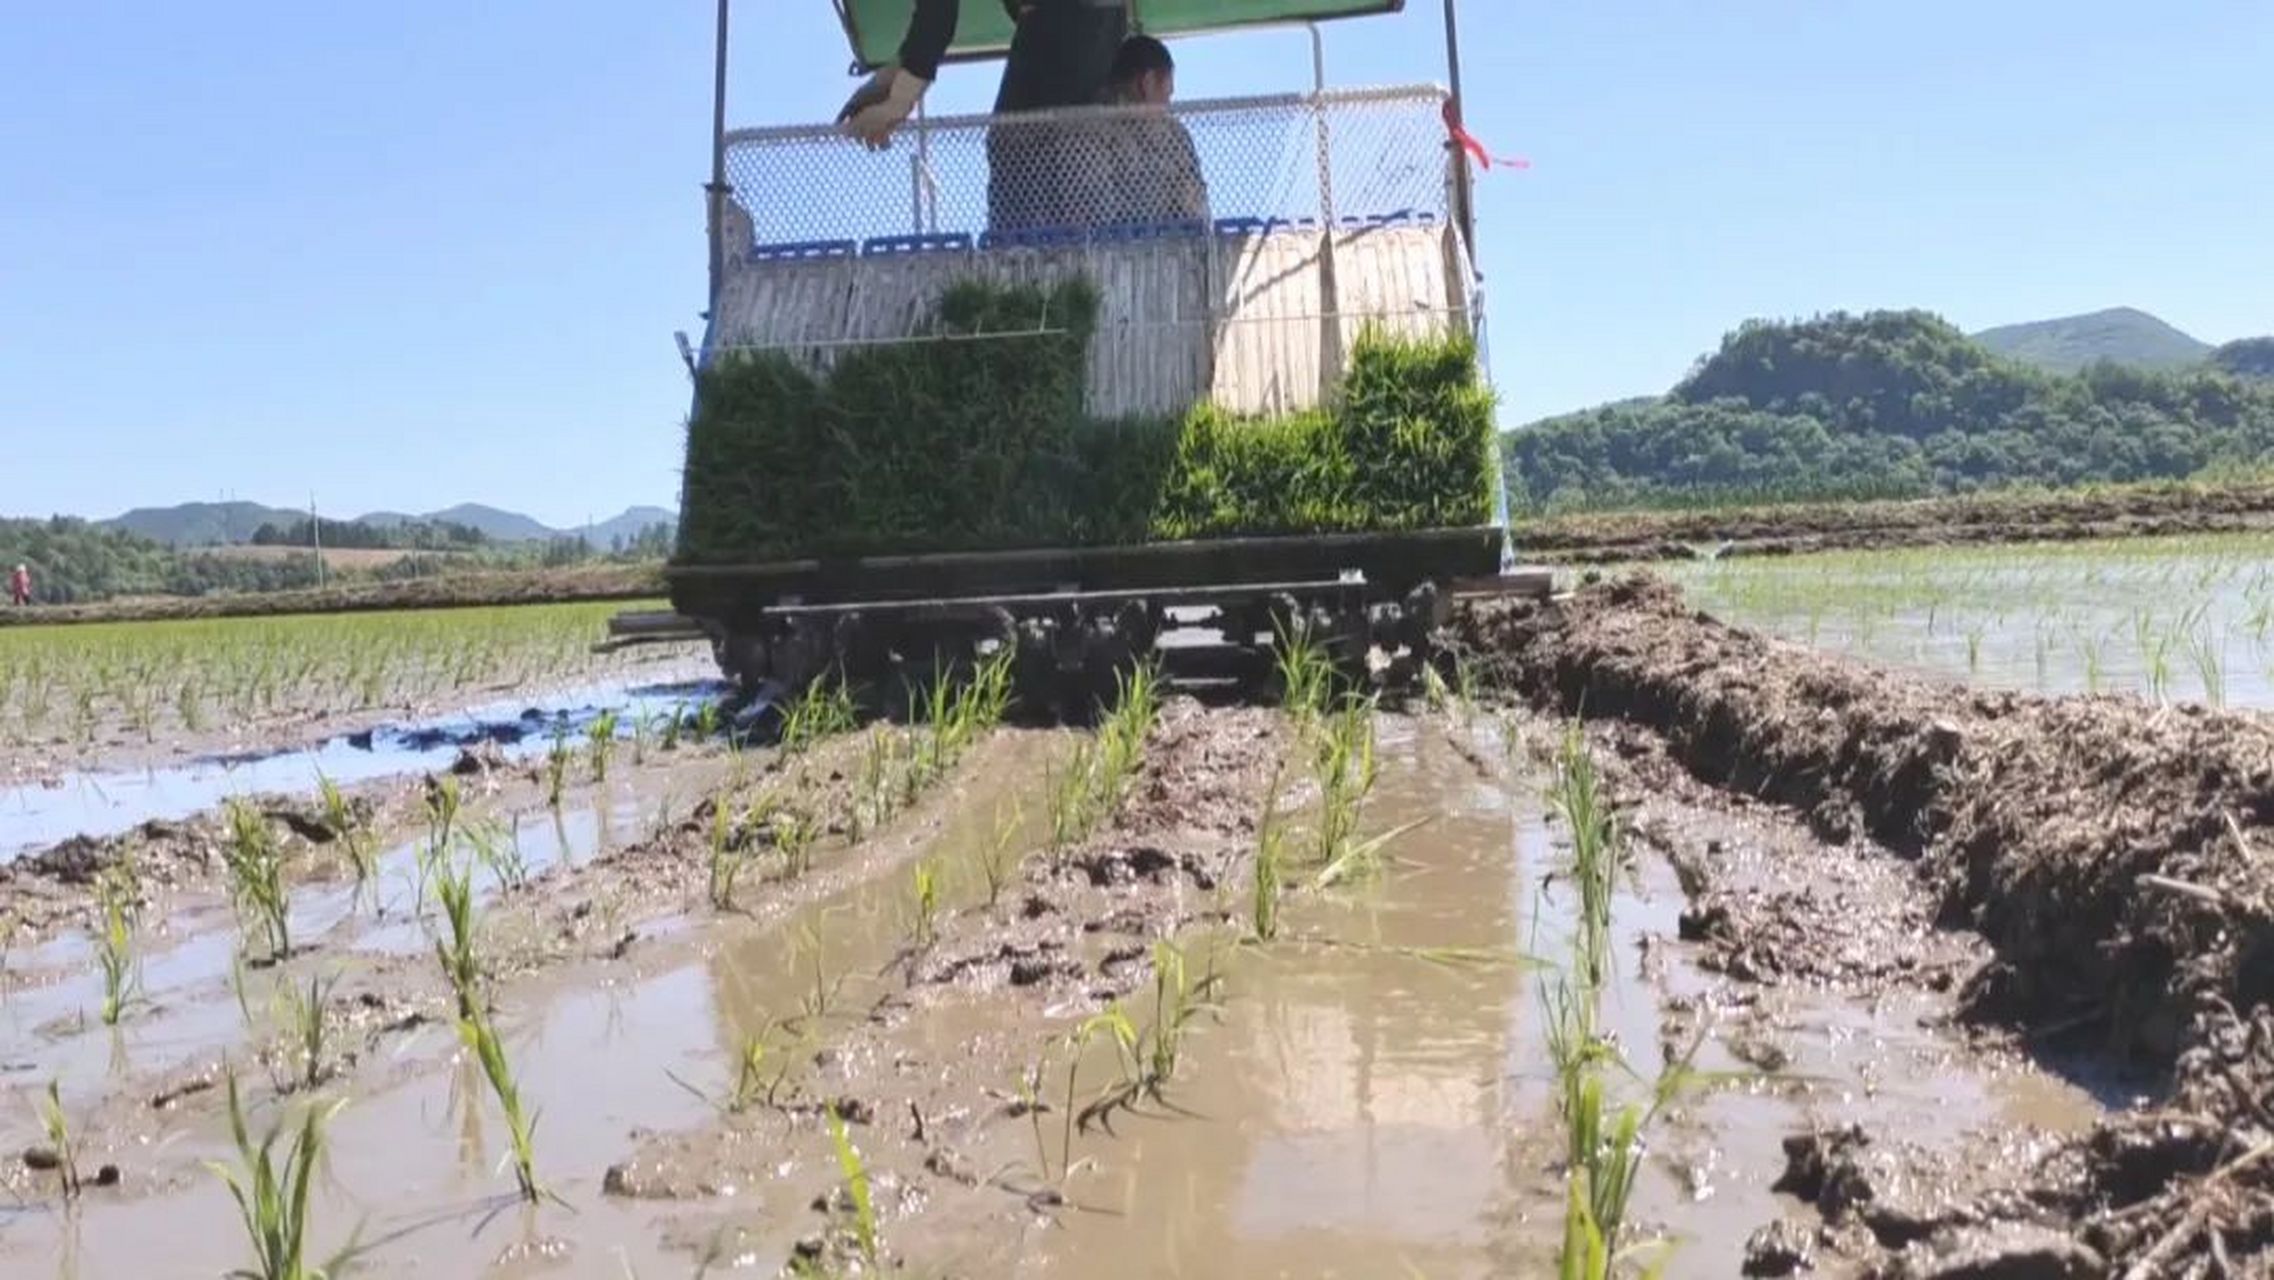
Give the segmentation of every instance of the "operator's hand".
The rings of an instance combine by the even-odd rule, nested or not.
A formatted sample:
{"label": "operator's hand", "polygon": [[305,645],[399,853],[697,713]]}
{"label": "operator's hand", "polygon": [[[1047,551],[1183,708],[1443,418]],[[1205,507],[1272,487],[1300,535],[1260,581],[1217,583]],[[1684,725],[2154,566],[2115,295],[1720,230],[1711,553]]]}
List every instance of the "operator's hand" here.
{"label": "operator's hand", "polygon": [[892,133],[913,111],[929,86],[929,82],[895,65],[880,67],[851,97],[838,115],[838,123],[845,132],[861,141],[872,150],[881,150],[889,146]]}

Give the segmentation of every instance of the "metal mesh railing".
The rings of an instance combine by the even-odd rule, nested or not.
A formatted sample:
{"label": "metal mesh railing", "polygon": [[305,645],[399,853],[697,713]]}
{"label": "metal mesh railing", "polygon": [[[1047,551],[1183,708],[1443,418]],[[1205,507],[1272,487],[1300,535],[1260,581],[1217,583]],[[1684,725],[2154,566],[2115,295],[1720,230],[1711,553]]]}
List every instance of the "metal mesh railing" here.
{"label": "metal mesh railing", "polygon": [[727,257],[830,257],[1116,237],[1168,236],[1265,225],[1442,220],[1448,205],[1449,158],[1441,89],[1414,87],[1199,102],[1173,108],[1097,107],[999,117],[972,116],[908,122],[887,151],[871,153],[828,126],[742,130],[728,135],[726,160],[732,199],[726,222]]}

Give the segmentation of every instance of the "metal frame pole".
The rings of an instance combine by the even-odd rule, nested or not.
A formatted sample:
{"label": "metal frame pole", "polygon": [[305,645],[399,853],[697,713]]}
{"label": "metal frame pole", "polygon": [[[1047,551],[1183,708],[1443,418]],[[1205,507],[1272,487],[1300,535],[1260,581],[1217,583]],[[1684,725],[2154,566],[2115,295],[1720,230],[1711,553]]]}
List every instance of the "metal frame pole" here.
{"label": "metal frame pole", "polygon": [[714,97],[712,118],[711,169],[706,189],[708,199],[709,283],[706,319],[714,312],[722,286],[725,266],[724,215],[728,189],[725,170],[725,102],[726,98],[730,0],[717,0],[714,60]]}
{"label": "metal frame pole", "polygon": [[[1470,255],[1472,266],[1477,261],[1471,172],[1468,159],[1455,140],[1449,140],[1450,158],[1454,167],[1454,216]],[[1465,108],[1463,98],[1456,0],[1443,0],[1443,19],[1450,93],[1454,119],[1466,127]]]}

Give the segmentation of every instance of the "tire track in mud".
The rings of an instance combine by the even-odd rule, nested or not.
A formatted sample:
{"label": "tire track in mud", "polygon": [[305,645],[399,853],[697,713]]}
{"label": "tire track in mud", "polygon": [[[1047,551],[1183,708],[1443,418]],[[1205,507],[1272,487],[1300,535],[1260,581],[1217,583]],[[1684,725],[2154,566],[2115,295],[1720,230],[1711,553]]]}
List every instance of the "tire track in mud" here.
{"label": "tire track in mud", "polygon": [[[2274,784],[2274,726],[2259,716],[2151,706],[2121,697],[2055,699],[1972,691],[1885,672],[1732,629],[1687,609],[1671,585],[1641,578],[1587,588],[1558,603],[1484,606],[1456,616],[1449,631],[1489,680],[1559,713],[1623,721],[1650,734],[1693,777],[1720,790],[1768,800],[1798,813],[1827,846],[1869,837],[1909,863],[1942,928],[1974,931],[1993,952],[1959,983],[1960,1005],[1972,1020],[2022,1032],[2039,1051],[2063,1046],[2165,1073],[2164,1105],[2115,1116],[2050,1159],[2012,1195],[1983,1197],[1970,1216],[2006,1233],[1986,1240],[1977,1228],[1945,1229],[1881,1260],[1890,1275],[2048,1274],[2211,1274],[2209,1258],[2274,1264],[2274,1112]],[[1782,912],[1774,955],[1824,949],[1848,916]],[[1821,1191],[1861,1144],[1839,1140],[1794,1153],[1798,1189]],[[1690,923],[1701,935],[1754,942],[1764,922],[1714,911],[1708,900]]]}

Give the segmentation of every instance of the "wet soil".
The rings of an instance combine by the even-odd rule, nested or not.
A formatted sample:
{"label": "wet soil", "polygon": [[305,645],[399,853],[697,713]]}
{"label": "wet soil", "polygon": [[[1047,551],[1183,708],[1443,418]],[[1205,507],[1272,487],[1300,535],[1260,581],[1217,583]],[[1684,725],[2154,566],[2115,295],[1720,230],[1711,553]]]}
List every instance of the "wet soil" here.
{"label": "wet soil", "polygon": [[1637,512],[1563,516],[1519,523],[1513,536],[1517,556],[1531,562],[1608,563],[1728,556],[1797,554],[1814,551],[2079,540],[2163,534],[2230,532],[2274,527],[2274,485],[2207,486],[2181,485],[2069,493],[1996,494],[1925,500],[1735,508],[1690,512]]}
{"label": "wet soil", "polygon": [[[1690,863],[1703,889],[1684,930],[1725,953],[1730,973],[1955,989],[1963,1015],[2049,1058],[2065,1053],[2153,1074],[2160,1103],[2122,1112],[2048,1156],[2028,1178],[1969,1207],[1970,1226],[1947,1225],[1908,1243],[1879,1238],[1894,1274],[2100,1274],[2120,1265],[2151,1275],[2274,1261],[2274,1120],[2265,1101],[2274,1089],[2274,727],[2261,716],[2153,706],[2125,697],[2051,699],[1974,691],[1885,672],[1725,627],[1688,609],[1668,584],[1642,578],[1589,588],[1560,603],[1480,609],[1457,620],[1458,637],[1495,682],[1557,712],[1621,722],[1698,784],[1782,807],[1817,838],[1798,858],[1839,859],[1843,846],[1881,847],[1869,864],[1902,867],[1908,893],[1845,877],[1837,896],[1716,891],[1714,855]],[[2009,1271],[1990,1269],[1984,1223],[2019,1231]],[[1964,932],[1990,948],[1978,966],[1942,934]]]}
{"label": "wet soil", "polygon": [[[1565,1177],[1537,968],[1572,928],[1564,835],[1544,798],[1562,717],[1583,702],[1633,862],[1613,912],[1617,958],[1604,1016],[1638,1081],[1694,1071],[1647,1136],[1633,1229],[1667,1244],[1670,1275],[1961,1276],[2255,1274],[2266,1265],[2268,1012],[2251,982],[2264,913],[2256,720],[2154,711],[2119,699],[2051,703],[1910,681],[1718,627],[1646,583],[1457,616],[1454,635],[1520,704],[1501,713],[1379,716],[1382,774],[1361,829],[1393,834],[1380,874],[1328,891],[1298,856],[1277,940],[1250,938],[1253,854],[1268,796],[1304,847],[1316,802],[1298,733],[1278,711],[1169,701],[1124,800],[1092,836],[1051,849],[1048,795],[1074,734],[1003,729],[889,822],[851,829],[863,739],[839,737],[796,757],[686,745],[579,787],[557,829],[527,764],[464,774],[470,817],[523,827],[526,882],[483,883],[484,954],[515,1073],[540,1111],[538,1168],[568,1205],[513,1206],[496,1106],[451,1031],[454,1008],[413,910],[424,792],[411,780],[360,792],[385,845],[379,911],[352,903],[322,840],[276,808],[301,865],[292,960],[251,974],[241,1009],[204,815],[153,836],[144,1002],[115,1035],[94,1023],[81,874],[104,850],[43,850],[0,895],[45,911],[43,942],[9,955],[0,1148],[38,1155],[32,1097],[58,1078],[88,1166],[119,1168],[72,1216],[56,1212],[54,1172],[19,1158],[0,1164],[0,1271],[77,1265],[79,1274],[211,1274],[241,1260],[230,1204],[202,1161],[228,1158],[221,1074],[234,1064],[262,1124],[318,1097],[345,1097],[316,1199],[321,1245],[361,1228],[367,1275],[688,1274],[701,1264],[773,1274],[796,1260],[868,1271],[829,1115],[843,1119],[875,1203],[881,1265],[927,1276],[1551,1274]],[[323,1000],[331,1042],[314,1089],[268,1001],[278,986],[337,976]],[[1200,1001],[1171,1073],[1146,1081],[1166,942],[1177,945]],[[819,818],[824,834],[801,875],[781,862],[778,825],[738,815],[763,796]],[[725,796],[729,838],[756,858],[730,912],[709,902],[707,850]]]}

